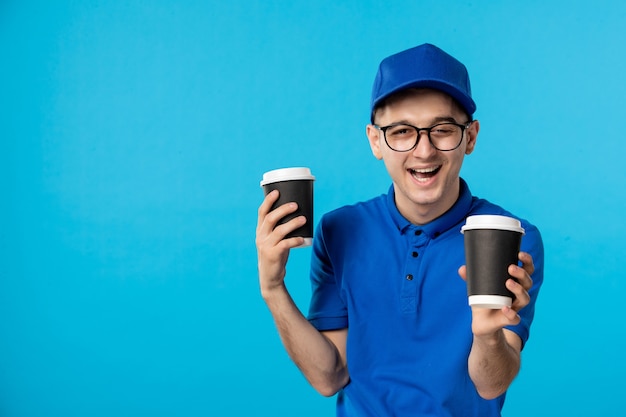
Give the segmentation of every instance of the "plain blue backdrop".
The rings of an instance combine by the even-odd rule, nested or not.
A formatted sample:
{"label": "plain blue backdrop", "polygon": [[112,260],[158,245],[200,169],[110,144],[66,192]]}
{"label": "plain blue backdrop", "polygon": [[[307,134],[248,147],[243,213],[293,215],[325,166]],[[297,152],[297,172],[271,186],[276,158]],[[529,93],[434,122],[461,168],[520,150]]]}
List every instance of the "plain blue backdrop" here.
{"label": "plain blue backdrop", "polygon": [[[316,175],[316,219],[328,210],[386,192],[390,182],[382,163],[372,157],[365,137],[370,89],[378,62],[387,55],[424,42],[435,43],[463,61],[469,69],[482,128],[475,153],[467,158],[462,173],[474,192],[536,223],[543,233],[546,250],[546,277],[520,375],[512,385],[504,410],[505,417],[617,415],[623,408],[626,338],[622,306],[626,288],[623,246],[626,178],[624,164],[626,73],[626,3],[611,1],[314,1],[20,1],[4,0],[0,10],[0,417],[78,416],[332,416],[335,398],[323,398],[310,388],[285,353],[258,290],[254,238],[262,172],[274,168],[305,165]],[[288,267],[288,285],[301,309],[307,310],[309,249],[293,250]]]}

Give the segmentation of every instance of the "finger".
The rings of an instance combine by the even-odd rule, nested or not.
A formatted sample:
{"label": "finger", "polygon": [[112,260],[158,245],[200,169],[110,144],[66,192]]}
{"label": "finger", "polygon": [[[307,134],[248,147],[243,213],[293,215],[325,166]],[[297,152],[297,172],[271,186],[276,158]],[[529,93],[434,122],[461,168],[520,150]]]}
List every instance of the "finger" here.
{"label": "finger", "polygon": [[278,190],[273,190],[265,196],[263,201],[258,210],[257,229],[259,229],[270,210],[272,206],[277,200],[279,196]]}
{"label": "finger", "polygon": [[529,253],[525,252],[520,252],[518,256],[519,259],[522,263],[522,267],[526,270],[529,275],[533,274],[535,269],[534,267],[534,263],[532,257]]}
{"label": "finger", "polygon": [[286,250],[292,249],[296,247],[302,246],[304,243],[304,237],[293,237],[291,238],[283,239],[279,241],[278,245],[282,249],[288,249]]}
{"label": "finger", "polygon": [[298,208],[297,203],[293,202],[289,202],[291,203],[286,203],[273,210],[268,213],[263,217],[259,219],[260,223],[258,227],[257,233],[261,232],[262,233],[269,234],[274,230],[281,219],[290,214],[295,212]]}
{"label": "finger", "polygon": [[305,216],[298,216],[284,223],[279,225],[274,228],[271,234],[273,236],[272,240],[274,240],[273,244],[276,244],[280,241],[284,240],[287,235],[305,224],[307,220]]}
{"label": "finger", "polygon": [[518,324],[521,320],[521,319],[517,312],[511,307],[506,306],[501,309],[501,310],[503,314],[509,322],[505,325],[514,325]]}
{"label": "finger", "polygon": [[512,279],[508,279],[505,284],[507,289],[509,289],[515,296],[513,301],[512,308],[517,311],[526,306],[530,301],[530,297],[526,289],[516,281]]}
{"label": "finger", "polygon": [[476,335],[481,335],[492,334],[495,330],[500,329],[506,326],[519,324],[520,318],[514,308],[506,306],[499,309],[491,309],[472,306],[472,332]]}
{"label": "finger", "polygon": [[262,262],[277,263],[281,263],[283,270],[288,256],[289,250],[295,247],[304,245],[304,237],[298,237],[284,238],[287,234],[306,223],[306,216],[299,216],[275,228],[271,233],[263,234],[257,234],[256,241],[257,251],[259,259],[259,266]]}
{"label": "finger", "polygon": [[525,290],[529,290],[532,286],[533,281],[526,269],[513,264],[508,266],[508,272],[513,278],[517,279],[517,281]]}

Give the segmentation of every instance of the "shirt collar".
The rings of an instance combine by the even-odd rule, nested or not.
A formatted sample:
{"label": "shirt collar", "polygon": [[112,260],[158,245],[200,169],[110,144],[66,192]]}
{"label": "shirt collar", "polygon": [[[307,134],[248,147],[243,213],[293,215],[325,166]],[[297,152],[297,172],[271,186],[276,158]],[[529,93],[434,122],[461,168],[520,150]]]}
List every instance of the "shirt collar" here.
{"label": "shirt collar", "polygon": [[466,217],[470,210],[472,202],[472,195],[466,182],[460,177],[460,190],[459,197],[455,203],[449,210],[439,217],[424,225],[414,225],[407,220],[399,211],[395,203],[395,191],[392,183],[387,194],[387,206],[394,223],[401,234],[405,234],[408,230],[420,230],[432,239],[438,236],[458,224]]}

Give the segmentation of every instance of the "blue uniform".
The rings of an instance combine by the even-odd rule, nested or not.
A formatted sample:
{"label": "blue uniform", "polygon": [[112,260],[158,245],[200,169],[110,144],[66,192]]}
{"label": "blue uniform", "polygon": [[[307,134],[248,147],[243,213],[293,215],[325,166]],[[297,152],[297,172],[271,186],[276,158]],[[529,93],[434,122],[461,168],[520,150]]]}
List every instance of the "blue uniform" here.
{"label": "blue uniform", "polygon": [[[472,196],[466,183],[461,179],[460,198],[448,212],[426,225],[414,226],[400,214],[395,205],[393,185],[388,193],[365,202],[340,208],[324,215],[318,225],[314,241],[311,272],[313,292],[308,319],[319,330],[348,328],[347,357],[350,381],[337,397],[337,416],[464,416],[499,416],[504,402],[504,395],[494,400],[484,400],[478,394],[468,374],[467,361],[472,342],[471,311],[467,301],[466,283],[458,276],[458,267],[465,264],[463,238],[460,230],[467,216],[477,214],[498,214],[516,217],[490,202]],[[522,240],[522,250],[531,253],[535,264],[534,283],[530,291],[531,303],[520,312],[521,324],[509,328],[519,335],[523,343],[527,342],[538,292],[543,278],[543,247],[539,229],[520,218],[526,233]]]}

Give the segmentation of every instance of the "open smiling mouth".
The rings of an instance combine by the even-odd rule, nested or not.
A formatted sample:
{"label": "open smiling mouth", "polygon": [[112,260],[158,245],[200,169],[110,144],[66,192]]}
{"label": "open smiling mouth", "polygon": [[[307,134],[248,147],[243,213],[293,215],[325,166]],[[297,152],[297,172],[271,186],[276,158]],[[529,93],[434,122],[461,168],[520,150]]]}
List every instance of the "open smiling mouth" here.
{"label": "open smiling mouth", "polygon": [[420,169],[407,169],[413,178],[420,182],[425,182],[429,180],[437,174],[440,170],[442,166],[435,166],[437,167],[432,167]]}

